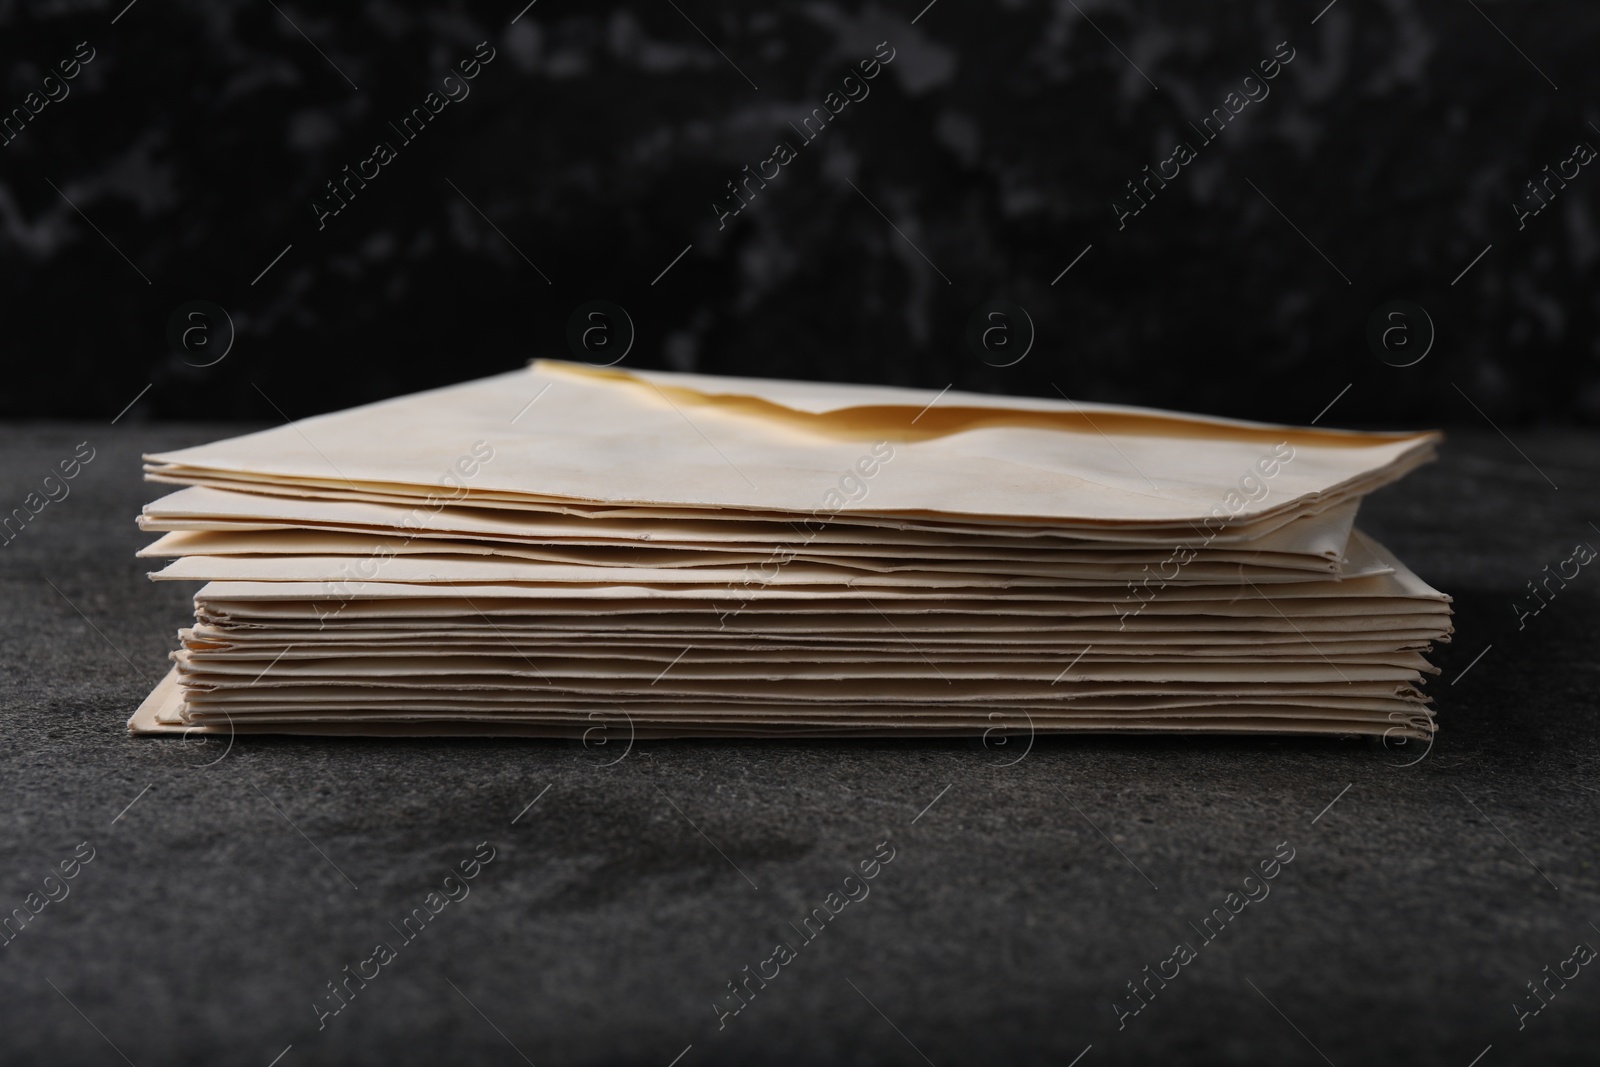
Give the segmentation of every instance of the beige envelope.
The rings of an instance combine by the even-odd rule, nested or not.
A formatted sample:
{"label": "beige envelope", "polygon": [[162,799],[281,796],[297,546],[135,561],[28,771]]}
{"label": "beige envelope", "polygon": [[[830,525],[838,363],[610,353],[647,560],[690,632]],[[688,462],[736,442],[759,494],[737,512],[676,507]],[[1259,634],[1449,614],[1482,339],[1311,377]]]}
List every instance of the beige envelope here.
{"label": "beige envelope", "polygon": [[890,525],[842,512],[825,523],[746,519],[733,512],[707,512],[694,519],[644,519],[635,510],[604,518],[450,506],[425,507],[317,499],[191,486],[147,504],[140,517],[141,528],[152,530],[311,530],[403,534],[405,538],[463,537],[482,542],[656,546],[702,551],[730,548],[769,552],[777,544],[813,552],[832,547],[847,553],[869,545],[876,552],[898,547],[917,552],[953,547],[963,559],[998,549],[1004,558],[1023,552],[1146,547],[1166,558],[1175,547],[1216,549],[1241,544],[1253,550],[1336,559],[1343,553],[1359,501],[1328,502],[1287,518],[1234,521],[1224,528],[1187,523],[1130,530],[1104,526],[1091,531],[993,526],[964,531],[947,523],[933,524],[898,520]]}
{"label": "beige envelope", "polygon": [[655,508],[660,516],[704,511],[923,518],[1048,527],[1195,523],[1214,514],[1237,521],[1284,514],[1372,490],[1431,458],[1437,434],[1369,434],[1286,428],[1101,405],[947,392],[935,406],[918,391],[650,373],[631,375],[542,361],[529,369],[309,419],[227,441],[148,457],[148,471],[162,480],[275,488],[307,496],[466,502],[503,505]]}
{"label": "beige envelope", "polygon": [[[315,556],[344,558],[354,572],[378,579],[388,557],[421,556],[451,560],[493,558],[582,566],[662,568],[747,567],[775,569],[773,551],[657,548],[610,546],[488,543],[441,537],[409,539],[343,532],[284,531],[169,532],[137,554],[142,558],[269,556]],[[787,561],[823,565],[854,572],[885,573],[916,570],[988,574],[1027,574],[1109,582],[1137,581],[1166,572],[1181,584],[1216,584],[1246,573],[1252,580],[1298,580],[1317,575],[1353,576],[1339,559],[1271,552],[1204,549],[1179,569],[1166,553],[1143,550],[982,550],[967,555],[961,547],[947,545],[909,551],[906,546],[874,547],[869,555],[836,547],[796,553]]]}
{"label": "beige envelope", "polygon": [[1422,739],[1432,734],[1427,715],[1396,718],[1386,701],[1374,701],[1365,709],[1331,702],[1325,706],[1283,707],[1265,711],[1247,706],[1180,709],[1128,713],[1112,711],[1036,717],[1025,710],[991,712],[956,721],[940,716],[911,717],[819,716],[763,721],[678,716],[658,726],[637,725],[622,707],[596,713],[577,708],[565,713],[471,719],[469,714],[352,714],[341,707],[328,715],[282,715],[215,712],[199,723],[186,716],[175,672],[166,677],[136,711],[128,726],[134,733],[181,735],[187,740],[209,740],[220,749],[235,735],[259,732],[375,736],[493,736],[579,739],[599,724],[617,741],[663,737],[783,737],[838,736],[873,737],[963,735],[1001,731],[1011,736],[1070,731],[1119,732],[1296,733]]}

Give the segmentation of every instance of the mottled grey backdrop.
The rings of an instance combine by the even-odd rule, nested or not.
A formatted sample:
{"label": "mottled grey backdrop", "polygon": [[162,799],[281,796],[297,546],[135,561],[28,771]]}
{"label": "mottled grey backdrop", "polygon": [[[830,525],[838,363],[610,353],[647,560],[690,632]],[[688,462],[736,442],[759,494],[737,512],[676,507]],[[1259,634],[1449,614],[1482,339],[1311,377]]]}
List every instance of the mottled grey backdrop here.
{"label": "mottled grey backdrop", "polygon": [[[5,317],[0,415],[110,418],[138,396],[125,418],[271,418],[300,416],[567,354],[573,309],[596,298],[625,308],[637,332],[627,365],[904,384],[1085,397],[1304,423],[1346,387],[1328,422],[1430,424],[1500,422],[1600,420],[1594,273],[1600,168],[1570,162],[1580,141],[1599,147],[1594,4],[1489,0],[1219,0],[1205,4],[1071,0],[725,3],[483,3],[319,5],[265,0],[0,3],[0,109],[23,109],[0,141],[0,312]],[[974,310],[998,298],[1026,309],[1037,335],[1026,359],[1003,369],[981,362],[964,339]],[[1375,309],[1398,298],[1422,307],[1437,334],[1425,360],[1401,369],[1379,360],[1366,339]],[[793,128],[885,41],[895,58],[810,142]],[[1294,59],[1207,144],[1194,128],[1285,42]],[[410,143],[392,128],[477,51],[494,56]],[[758,168],[781,140],[799,150],[743,212],[718,221],[728,182]],[[1127,182],[1170,157],[1182,140],[1196,155],[1138,214],[1118,220]],[[396,153],[336,216],[325,183],[362,164],[383,141]],[[178,309],[200,299],[223,309],[236,337],[217,363],[229,326],[209,318],[176,349],[167,329]],[[1413,312],[1395,338],[1423,348],[1428,326]],[[1528,192],[1547,166],[1576,176]],[[67,81],[60,64],[93,53]]]}

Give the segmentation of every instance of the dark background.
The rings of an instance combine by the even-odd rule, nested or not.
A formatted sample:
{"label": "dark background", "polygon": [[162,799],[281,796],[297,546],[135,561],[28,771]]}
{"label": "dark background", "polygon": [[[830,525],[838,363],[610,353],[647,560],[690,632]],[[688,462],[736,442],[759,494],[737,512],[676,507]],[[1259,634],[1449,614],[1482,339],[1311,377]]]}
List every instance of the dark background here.
{"label": "dark background", "polygon": [[[626,366],[905,384],[1092,398],[1292,422],[1311,420],[1349,383],[1328,423],[1483,424],[1466,395],[1499,424],[1600,421],[1594,262],[1600,250],[1591,166],[1519,233],[1512,200],[1582,139],[1600,148],[1594,55],[1600,12],[1586,3],[1339,1],[1203,3],[1006,2],[796,3],[536,3],[514,22],[522,3],[343,4],[119,1],[0,4],[0,108],[15,108],[81,40],[96,51],[62,101],[48,104],[0,154],[0,305],[4,323],[0,416],[110,419],[151,384],[125,418],[273,419],[301,416],[508,369],[538,355],[571,358],[564,333],[575,307],[598,298],[626,308],[638,332]],[[720,231],[711,205],[747,163],[753,168],[882,40],[896,59],[751,205]],[[972,312],[999,297],[1028,309],[1038,340],[1024,361],[1000,370],[980,362],[962,338]],[[1373,311],[1394,298],[1422,304],[1438,333],[1427,359],[1403,369],[1380,362],[1364,337]],[[180,305],[200,298],[224,307],[237,334],[228,356],[170,350],[166,325]],[[497,56],[411,145],[389,130],[483,40]],[[1208,146],[1187,132],[1285,40],[1295,60]],[[1111,203],[1183,137],[1200,157],[1120,232]],[[312,202],[384,139],[399,156],[320,232]]]}
{"label": "dark background", "polygon": [[[1527,181],[1599,138],[1594,5],[1493,0],[1152,3],[1008,2],[536,4],[421,5],[147,1],[0,3],[0,119],[85,40],[96,58],[0,152],[0,500],[17,501],[82,440],[99,450],[65,500],[0,555],[0,915],[84,840],[99,857],[0,957],[0,1063],[261,1066],[403,1062],[678,1067],[766,1064],[1443,1064],[1460,1067],[1594,1063],[1596,968],[1522,1026],[1527,983],[1600,936],[1598,594],[1587,576],[1522,625],[1528,584],[1592,533],[1600,464],[1594,165],[1519,233],[1512,203]],[[1044,738],[1023,757],[972,742],[650,742],[614,759],[578,744],[245,737],[226,747],[129,738],[122,725],[158,677],[193,590],[145,580],[133,514],[162,488],[139,481],[140,457],[292,418],[563,356],[573,310],[596,298],[626,307],[638,335],[624,365],[866,381],[1095,398],[1293,422],[1455,426],[1440,461],[1364,504],[1361,525],[1455,600],[1457,634],[1435,654],[1442,731],[1423,757],[1322,738]],[[728,981],[886,836],[904,850],[874,891],[725,1032],[709,1007]],[[326,1030],[311,999],[482,839],[501,850],[474,892]],[[1282,840],[1300,852],[1276,890],[1124,1031],[1112,999]],[[321,232],[311,203],[484,40],[498,57]],[[895,61],[721,233],[710,205],[885,40]],[[1121,232],[1111,203],[1284,40],[1296,59]],[[963,337],[975,310],[998,298],[1026,308],[1038,339],[1015,366],[989,367]],[[1368,347],[1372,313],[1394,299],[1422,305],[1438,334],[1423,360]],[[237,332],[231,351],[170,349],[167,323],[195,299],[222,306]]]}

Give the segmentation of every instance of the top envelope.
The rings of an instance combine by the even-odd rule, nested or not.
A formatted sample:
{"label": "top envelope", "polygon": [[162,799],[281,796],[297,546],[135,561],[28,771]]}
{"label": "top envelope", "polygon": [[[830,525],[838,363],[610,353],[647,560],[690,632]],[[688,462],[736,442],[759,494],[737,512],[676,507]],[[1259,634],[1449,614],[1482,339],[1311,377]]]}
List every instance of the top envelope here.
{"label": "top envelope", "polygon": [[1432,457],[1439,435],[1363,433],[1288,427],[1071,401],[881,387],[607,370],[541,359],[527,369],[322,416],[200,447],[146,456],[147,473],[156,480],[316,498],[607,514],[610,508],[646,508],[651,514],[740,519],[777,515],[854,521],[939,520],[1031,526],[1134,528],[1202,522],[1233,524],[1314,513],[1393,481]]}

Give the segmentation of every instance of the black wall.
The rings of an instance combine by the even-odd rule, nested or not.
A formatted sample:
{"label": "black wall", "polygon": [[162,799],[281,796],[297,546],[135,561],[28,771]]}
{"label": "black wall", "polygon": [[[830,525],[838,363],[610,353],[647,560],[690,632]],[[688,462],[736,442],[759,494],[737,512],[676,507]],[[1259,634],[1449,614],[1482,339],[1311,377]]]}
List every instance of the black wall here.
{"label": "black wall", "polygon": [[[1421,425],[1481,419],[1466,397],[1499,423],[1600,420],[1599,164],[1565,164],[1580,141],[1600,149],[1596,5],[1571,2],[1340,0],[1165,2],[919,0],[746,4],[707,0],[621,4],[539,0],[512,23],[523,1],[431,4],[119,0],[0,5],[0,108],[41,108],[11,126],[0,149],[0,416],[112,418],[149,384],[128,418],[292,418],[514,367],[534,356],[569,356],[568,324],[578,306],[597,298],[625,308],[637,334],[623,365],[1078,396],[1305,423],[1350,383],[1327,422]],[[991,367],[967,343],[974,312],[996,298],[1026,309],[1036,340],[1020,363]],[[1394,299],[1423,307],[1436,335],[1421,363],[1390,367],[1367,339],[1375,311]],[[393,128],[483,42],[492,56],[410,143]],[[795,130],[862,59],[894,55],[811,142]],[[1180,140],[1196,153],[1138,214],[1118,220],[1126,182],[1169,157]],[[745,210],[718,222],[729,181],[759,167],[781,140],[797,151]],[[325,183],[370,157],[380,141],[395,154],[337,215]],[[1428,325],[1413,306],[1390,335],[1389,362],[1407,362],[1426,347]],[[1516,214],[1545,165],[1578,170],[1537,215]],[[1193,126],[1249,85],[1257,94],[1208,144]],[[176,311],[197,299],[224,308],[229,323],[210,311],[182,345],[168,337]],[[1293,53],[1272,81],[1243,82],[1262,61]],[[1007,353],[1017,354],[1027,327],[1012,309]],[[92,48],[71,81],[46,74]]]}

